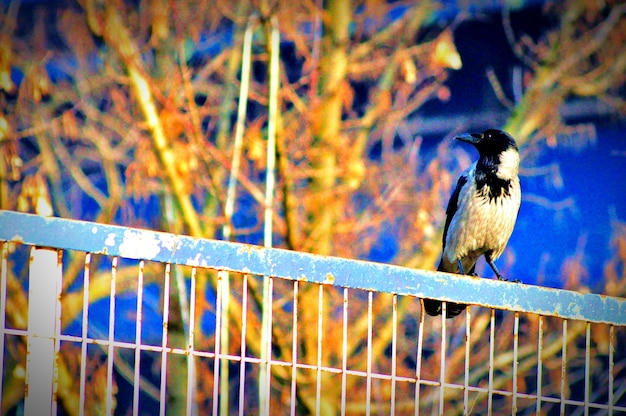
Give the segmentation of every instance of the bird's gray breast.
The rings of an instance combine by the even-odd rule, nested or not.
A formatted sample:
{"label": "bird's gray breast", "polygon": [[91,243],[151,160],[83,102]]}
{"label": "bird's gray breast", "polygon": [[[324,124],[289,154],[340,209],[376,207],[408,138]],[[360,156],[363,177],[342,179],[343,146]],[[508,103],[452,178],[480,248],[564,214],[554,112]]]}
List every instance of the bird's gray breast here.
{"label": "bird's gray breast", "polygon": [[[521,192],[519,179],[516,177],[510,180],[507,189],[503,189],[499,195],[493,197],[489,189],[484,185],[478,188],[476,182],[471,180],[467,182],[459,195],[457,209],[451,221],[446,238],[445,250],[444,254],[451,263],[473,251],[485,252],[492,251],[492,258],[496,259],[501,255],[512,233],[515,224],[521,201]],[[474,178],[474,172],[469,171],[469,177]]]}

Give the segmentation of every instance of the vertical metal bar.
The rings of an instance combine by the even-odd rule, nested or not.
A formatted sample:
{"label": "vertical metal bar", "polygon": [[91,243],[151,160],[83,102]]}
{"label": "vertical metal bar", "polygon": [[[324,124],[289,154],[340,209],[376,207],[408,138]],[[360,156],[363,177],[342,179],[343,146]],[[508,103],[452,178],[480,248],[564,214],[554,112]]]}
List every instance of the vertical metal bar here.
{"label": "vertical metal bar", "polygon": [[447,338],[446,330],[447,302],[442,302],[441,325],[441,337],[440,360],[440,375],[439,404],[439,410],[438,414],[442,415],[444,411],[445,385],[446,359],[446,350]]}
{"label": "vertical metal bar", "polygon": [[561,372],[560,395],[560,413],[561,415],[565,414],[565,389],[567,385],[567,340],[567,330],[568,322],[565,318],[563,321],[562,338],[562,349]]}
{"label": "vertical metal bar", "polygon": [[272,327],[273,311],[272,307],[273,299],[273,277],[269,276],[267,278],[267,294],[264,298],[264,309],[268,324],[266,328],[265,327],[266,332],[264,337],[265,341],[265,345],[263,347],[266,352],[266,371],[264,375],[264,379],[261,384],[263,387],[263,402],[265,407],[260,411],[264,414],[270,415],[271,373],[272,345]]}
{"label": "vertical metal bar", "polygon": [[297,367],[298,345],[298,297],[299,283],[297,280],[293,282],[293,296],[292,337],[292,349],[291,388],[290,415],[295,416],[296,414],[296,407]]}
{"label": "vertical metal bar", "polygon": [[608,373],[609,371],[608,384],[608,411],[609,415],[613,415],[614,389],[614,352],[615,348],[614,341],[615,333],[614,329],[614,325],[610,325],[609,332],[609,366]]}
{"label": "vertical metal bar", "polygon": [[[230,304],[230,274],[226,271],[222,272],[221,303],[221,308],[220,312],[223,316],[221,318],[220,351],[224,351],[224,354],[228,354],[230,341],[229,325],[228,327],[229,317],[228,319]],[[228,416],[229,412],[229,405],[230,401],[229,394],[229,367],[228,363],[225,359],[223,365],[220,365],[220,374],[218,374],[220,385],[220,410],[219,412],[221,416]]]}
{"label": "vertical metal bar", "polygon": [[160,416],[166,416],[167,396],[166,392],[167,388],[167,353],[168,337],[169,315],[170,285],[171,267],[171,263],[166,263],[164,276],[163,291],[163,325],[162,334],[161,357],[161,367],[160,372],[161,376],[159,394],[160,407],[159,412]]}
{"label": "vertical metal bar", "polygon": [[368,299],[367,322],[368,323],[367,330],[367,357],[366,380],[366,405],[365,412],[366,416],[369,416],[371,408],[371,396],[372,374],[372,322],[373,318],[372,313],[373,295],[373,291],[369,290],[368,293]]}
{"label": "vertical metal bar", "polygon": [[346,412],[346,404],[347,382],[347,349],[348,327],[348,289],[344,287],[343,292],[342,327],[342,370],[341,393],[341,416],[345,416]]}
{"label": "vertical metal bar", "polygon": [[246,360],[246,352],[247,344],[246,340],[247,332],[247,312],[248,290],[248,274],[243,274],[242,293],[242,319],[240,361],[240,373],[239,377],[240,381],[239,396],[239,415],[242,416],[245,414],[244,408],[245,402],[245,394]]}
{"label": "vertical metal bar", "polygon": [[56,348],[55,341],[58,337],[59,325],[57,314],[59,310],[60,290],[59,282],[62,277],[62,265],[57,250],[41,249],[33,247],[30,254],[29,275],[28,320],[26,368],[26,383],[24,411],[25,415],[56,414],[56,398],[54,394],[54,386],[58,371],[55,364],[56,358]]}
{"label": "vertical metal bar", "polygon": [[261,349],[260,354],[261,362],[259,366],[259,408],[261,412],[267,411],[269,407],[269,398],[266,392],[270,389],[265,384],[267,380],[267,374],[269,371],[269,352],[267,348],[268,344],[268,329],[271,324],[271,302],[268,302],[268,298],[270,293],[270,276],[263,276],[263,288],[261,312],[262,316],[261,331]]}
{"label": "vertical metal bar", "polygon": [[106,391],[105,395],[106,399],[106,415],[113,415],[113,399],[114,401],[113,384],[114,349],[115,337],[114,339],[115,326],[115,315],[116,293],[116,278],[118,262],[118,257],[112,257],[110,289],[109,316],[108,350],[107,353],[107,372]]}
{"label": "vertical metal bar", "polygon": [[423,299],[420,299],[421,307],[420,319],[418,329],[418,335],[416,357],[416,380],[414,406],[414,412],[415,416],[418,416],[420,412],[419,403],[420,405],[421,381],[421,366],[422,362],[423,336],[425,316]]}
{"label": "vertical metal bar", "polygon": [[186,284],[182,266],[178,265],[173,265],[172,273],[175,280],[177,293],[176,297],[179,301],[180,315],[183,327],[183,332],[188,335],[189,327],[189,301],[186,288]]}
{"label": "vertical metal bar", "polygon": [[590,361],[591,339],[591,326],[590,322],[586,322],[586,334],[585,357],[585,368],[584,372],[585,376],[584,383],[584,415],[587,416],[589,415],[590,393]]}
{"label": "vertical metal bar", "polygon": [[221,336],[222,316],[221,312],[223,295],[222,297],[223,281],[224,271],[220,270],[217,275],[216,294],[216,305],[215,316],[216,320],[215,325],[215,353],[213,375],[213,405],[212,414],[215,416],[219,413],[219,401],[220,403],[219,393],[220,381],[219,383],[221,358],[220,356],[221,352]]}
{"label": "vertical metal bar", "polygon": [[396,376],[397,354],[397,344],[398,306],[398,297],[395,293],[392,297],[392,349],[391,366],[392,364],[391,373],[391,381],[390,414],[395,414],[396,385]]}
{"label": "vertical metal bar", "polygon": [[317,340],[317,354],[316,377],[316,415],[320,415],[321,405],[321,379],[322,353],[323,331],[323,291],[324,287],[321,283],[318,286],[318,304],[317,311],[318,315]]}
{"label": "vertical metal bar", "polygon": [[187,416],[195,415],[198,414],[197,404],[194,399],[196,391],[196,373],[194,349],[195,341],[195,319],[197,271],[196,267],[192,267],[190,281],[189,310],[187,352],[188,352],[187,359],[188,368],[187,375],[186,411]]}
{"label": "vertical metal bar", "polygon": [[250,20],[247,24],[244,36],[242,51],[241,81],[237,109],[238,109],[233,148],[232,163],[227,188],[226,200],[224,210],[226,221],[223,228],[224,239],[229,241],[232,234],[231,225],[232,216],[234,212],[236,188],[239,175],[241,161],[242,145],[244,133],[244,128],[247,112],[247,108],[250,76],[251,70],[251,56],[253,28],[255,27],[254,21]]}
{"label": "vertical metal bar", "polygon": [[518,374],[518,355],[519,333],[519,312],[515,312],[514,319],[513,349],[513,360],[512,401],[512,415],[515,416],[517,413],[517,406],[518,384],[517,380]]}
{"label": "vertical metal bar", "polygon": [[56,274],[56,289],[55,293],[56,297],[54,340],[54,355],[53,370],[52,409],[51,416],[57,416],[57,405],[59,377],[59,364],[57,360],[60,350],[60,345],[61,327],[62,323],[61,318],[61,300],[63,283],[62,262],[63,250],[57,250],[57,267],[60,272]]}
{"label": "vertical metal bar", "polygon": [[464,409],[463,413],[464,415],[468,415],[470,411],[469,406],[469,369],[471,346],[471,306],[468,305],[466,308],[466,328],[465,351],[464,376],[463,408]]}
{"label": "vertical metal bar", "polygon": [[489,353],[489,364],[488,387],[488,415],[491,416],[493,413],[493,387],[494,365],[495,334],[495,309],[491,309],[490,326]]}
{"label": "vertical metal bar", "polygon": [[[180,313],[180,319],[182,323],[182,333],[180,336],[181,341],[189,337],[189,333],[193,330],[190,324],[190,315],[189,296],[187,292],[187,286],[183,268],[181,265],[175,264],[171,270],[176,289],[175,299],[178,300],[178,305]],[[192,353],[187,353],[184,359],[180,357],[175,358],[178,362],[174,365],[178,367],[183,367],[183,360],[186,361],[187,373],[187,389],[186,394],[189,390],[189,386],[195,385],[194,357]],[[190,409],[186,407],[185,413],[189,413]],[[188,396],[184,403],[187,404],[189,401]]]}
{"label": "vertical metal bar", "polygon": [[542,359],[542,350],[543,328],[543,316],[539,315],[538,319],[538,332],[537,365],[537,392],[536,413],[541,415],[542,387],[542,366],[543,368]]}
{"label": "vertical metal bar", "polygon": [[[219,412],[220,416],[228,416],[228,406],[230,402],[228,385],[230,377],[228,363],[225,361],[223,366],[218,365],[216,369],[222,373],[213,373],[213,377],[219,377],[219,395],[213,395],[214,405],[219,401],[220,405]],[[219,292],[217,294],[220,298],[221,303],[220,312],[220,322],[227,323],[230,306],[230,276],[228,272],[219,271],[218,275],[221,285]],[[220,335],[215,339],[219,339],[219,351],[224,351],[228,353],[230,342],[230,334],[228,330],[228,325],[225,324],[220,326]],[[216,346],[215,362],[217,363],[218,359],[218,347]],[[217,382],[213,387],[217,389]]]}
{"label": "vertical metal bar", "polygon": [[269,87],[268,112],[268,129],[266,179],[265,208],[264,213],[264,247],[272,247],[272,242],[273,232],[272,228],[273,222],[273,201],[275,182],[276,135],[278,119],[278,92],[280,80],[280,76],[279,71],[280,35],[277,15],[271,16],[271,31]]}
{"label": "vertical metal bar", "polygon": [[84,265],[83,280],[83,308],[82,312],[81,339],[80,379],[79,382],[79,407],[78,412],[81,416],[85,413],[86,383],[86,372],[87,350],[88,326],[89,297],[90,285],[90,275],[91,253],[86,253]]}
{"label": "vertical metal bar", "polygon": [[6,310],[7,292],[8,270],[8,247],[10,243],[4,242],[0,245],[2,246],[1,255],[2,255],[0,267],[0,397],[5,397],[3,391],[4,359],[5,333],[6,327]]}
{"label": "vertical metal bar", "polygon": [[133,392],[133,415],[139,415],[139,402],[140,380],[140,370],[141,348],[142,322],[143,283],[145,261],[140,260],[139,265],[137,288],[136,324],[135,346],[134,363]]}

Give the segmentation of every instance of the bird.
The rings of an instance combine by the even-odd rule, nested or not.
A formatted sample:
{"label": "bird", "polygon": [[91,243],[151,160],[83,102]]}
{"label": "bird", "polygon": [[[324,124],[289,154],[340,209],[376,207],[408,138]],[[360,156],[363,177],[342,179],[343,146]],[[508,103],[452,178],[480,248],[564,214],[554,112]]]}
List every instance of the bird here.
{"label": "bird", "polygon": [[[499,280],[505,280],[498,270],[494,262],[503,252],[513,231],[517,218],[521,202],[521,188],[518,174],[520,157],[516,141],[509,133],[498,129],[488,129],[480,133],[466,133],[457,136],[453,139],[472,144],[478,151],[479,157],[460,177],[447,205],[446,218],[443,234],[443,250],[437,270],[451,273],[475,275],[475,264],[482,255]],[[427,314],[434,316],[442,314],[442,302],[437,300],[424,299],[424,308]],[[446,318],[453,318],[465,310],[466,305],[449,302],[446,305]]]}

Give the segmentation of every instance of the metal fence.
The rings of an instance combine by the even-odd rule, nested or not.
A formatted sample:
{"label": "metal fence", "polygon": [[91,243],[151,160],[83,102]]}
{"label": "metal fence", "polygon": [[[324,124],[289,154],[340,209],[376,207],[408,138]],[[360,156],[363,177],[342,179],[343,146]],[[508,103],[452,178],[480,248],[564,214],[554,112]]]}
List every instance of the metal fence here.
{"label": "metal fence", "polygon": [[[626,300],[480,278],[452,276],[429,271],[224,242],[123,227],[0,211],[1,272],[0,301],[2,414],[493,414],[626,414]],[[421,314],[420,298],[468,303],[467,312],[452,321]]]}

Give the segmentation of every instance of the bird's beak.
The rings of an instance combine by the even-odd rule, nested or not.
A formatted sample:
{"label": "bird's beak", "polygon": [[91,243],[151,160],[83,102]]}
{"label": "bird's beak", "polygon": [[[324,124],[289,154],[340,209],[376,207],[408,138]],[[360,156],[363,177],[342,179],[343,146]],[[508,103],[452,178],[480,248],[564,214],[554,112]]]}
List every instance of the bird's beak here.
{"label": "bird's beak", "polygon": [[462,141],[473,144],[477,144],[481,142],[483,138],[483,135],[479,133],[465,133],[454,137],[454,139]]}

